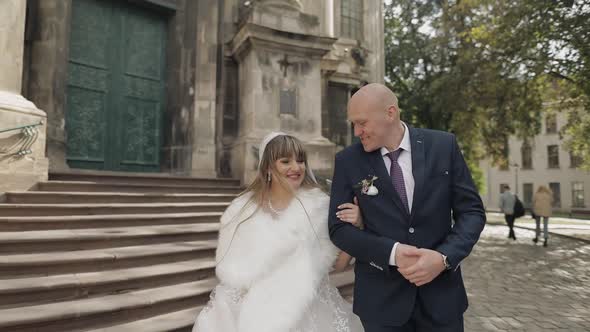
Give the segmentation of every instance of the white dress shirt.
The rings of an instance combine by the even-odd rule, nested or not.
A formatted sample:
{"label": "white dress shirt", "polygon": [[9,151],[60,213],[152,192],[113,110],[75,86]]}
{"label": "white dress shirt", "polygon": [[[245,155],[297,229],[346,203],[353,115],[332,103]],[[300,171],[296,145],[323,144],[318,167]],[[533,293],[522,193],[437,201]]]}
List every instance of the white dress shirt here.
{"label": "white dress shirt", "polygon": [[[412,171],[411,145],[408,127],[403,121],[404,130],[404,134],[401,142],[398,148],[390,152],[386,147],[382,147],[380,151],[388,174],[390,174],[392,160],[386,155],[401,148],[404,150],[399,155],[397,162],[400,166],[404,178],[404,182],[408,203],[408,207],[411,212],[412,206],[415,183]],[[390,257],[389,264],[396,267],[395,254],[399,242],[396,242],[392,250]]]}

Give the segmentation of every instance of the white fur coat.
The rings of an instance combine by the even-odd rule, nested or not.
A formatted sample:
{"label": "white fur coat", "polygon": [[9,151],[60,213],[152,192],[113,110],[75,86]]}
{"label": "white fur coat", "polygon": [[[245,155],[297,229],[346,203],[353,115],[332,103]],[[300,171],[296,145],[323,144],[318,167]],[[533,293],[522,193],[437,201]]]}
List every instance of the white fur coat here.
{"label": "white fur coat", "polygon": [[255,209],[254,205],[242,209],[251,196],[245,195],[234,200],[221,218],[221,227],[216,257],[218,262],[216,273],[221,283],[233,288],[244,290],[246,294],[242,304],[237,323],[239,332],[266,332],[287,331],[296,325],[315,296],[320,283],[329,272],[339,250],[329,241],[327,221],[329,205],[329,197],[318,189],[301,189],[298,193],[299,200],[294,199],[278,219],[260,209],[251,219],[239,224],[245,217],[250,216]]}

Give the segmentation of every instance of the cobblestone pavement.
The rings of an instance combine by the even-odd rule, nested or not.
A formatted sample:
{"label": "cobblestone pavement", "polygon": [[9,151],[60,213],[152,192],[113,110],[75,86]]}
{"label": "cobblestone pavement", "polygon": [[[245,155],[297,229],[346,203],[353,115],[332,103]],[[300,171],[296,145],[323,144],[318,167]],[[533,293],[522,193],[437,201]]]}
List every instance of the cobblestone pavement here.
{"label": "cobblestone pavement", "polygon": [[463,263],[463,273],[469,295],[470,306],[465,316],[465,330],[469,332],[474,331],[590,331],[590,244],[575,240],[554,236],[549,238],[549,247],[545,248],[532,242],[534,232],[522,229],[516,229],[517,241],[507,240],[508,230],[506,226],[487,225],[479,242],[469,258]]}

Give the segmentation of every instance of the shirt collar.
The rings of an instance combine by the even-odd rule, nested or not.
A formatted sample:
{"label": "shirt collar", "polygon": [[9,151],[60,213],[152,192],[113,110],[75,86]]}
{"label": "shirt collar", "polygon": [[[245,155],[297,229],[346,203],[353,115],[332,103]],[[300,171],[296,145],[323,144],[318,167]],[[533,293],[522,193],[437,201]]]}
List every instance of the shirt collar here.
{"label": "shirt collar", "polygon": [[[404,127],[404,134],[401,142],[398,148],[398,149],[401,148],[406,151],[411,152],[411,146],[410,142],[409,129],[405,123],[401,122]],[[390,151],[385,147],[381,147],[380,151],[382,155],[383,156],[387,155]]]}

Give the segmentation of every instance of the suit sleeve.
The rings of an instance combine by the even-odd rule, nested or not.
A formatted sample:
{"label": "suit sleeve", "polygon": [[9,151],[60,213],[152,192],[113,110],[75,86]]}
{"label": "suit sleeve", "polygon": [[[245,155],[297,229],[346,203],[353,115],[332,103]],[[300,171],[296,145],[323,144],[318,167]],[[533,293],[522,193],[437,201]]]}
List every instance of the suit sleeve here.
{"label": "suit sleeve", "polygon": [[389,274],[389,259],[395,242],[389,238],[381,237],[359,229],[348,223],[341,221],[336,217],[337,207],[342,204],[353,202],[354,192],[346,171],[345,164],[341,154],[337,154],[335,160],[334,174],[332,184],[328,221],[330,238],[337,247],[354,257],[358,260],[366,262],[373,262],[383,267],[384,273]]}
{"label": "suit sleeve", "polygon": [[447,256],[449,262],[455,271],[459,265],[470,253],[473,247],[478,240],[486,222],[485,209],[462,154],[457,143],[455,136],[453,134],[452,139],[452,210],[454,222],[454,226],[445,240],[436,250]]}

